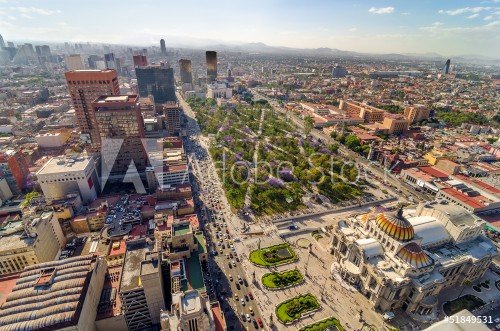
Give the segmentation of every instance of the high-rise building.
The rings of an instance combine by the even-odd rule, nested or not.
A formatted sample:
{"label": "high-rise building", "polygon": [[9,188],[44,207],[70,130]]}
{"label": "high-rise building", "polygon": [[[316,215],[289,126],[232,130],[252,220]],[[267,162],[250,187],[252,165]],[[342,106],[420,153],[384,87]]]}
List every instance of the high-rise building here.
{"label": "high-rise building", "polygon": [[155,104],[162,104],[168,102],[176,102],[175,89],[174,72],[172,68],[168,68],[162,64],[158,66],[151,66],[143,68],[136,68],[136,72],[139,96],[144,97],[153,96]]}
{"label": "high-rise building", "polygon": [[10,189],[13,194],[16,195],[20,194],[29,173],[28,165],[21,151],[17,151],[8,149],[8,150],[0,151],[0,175],[5,178]]}
{"label": "high-rise building", "polygon": [[206,51],[206,60],[207,80],[207,84],[214,82],[217,78],[217,53],[214,51]]}
{"label": "high-rise building", "polygon": [[114,53],[109,53],[104,55],[104,58],[107,70],[108,69],[117,69],[115,57]]}
{"label": "high-rise building", "polygon": [[128,328],[131,331],[149,329],[153,324],[160,324],[160,310],[165,310],[164,294],[162,268],[157,253],[152,252],[153,248],[147,245],[145,241],[137,241],[137,243],[127,244],[125,255],[121,281],[119,289],[119,295]]}
{"label": "high-rise building", "polygon": [[97,55],[90,55],[88,58],[89,68],[92,69],[98,69],[97,62],[98,61],[102,61],[102,57],[101,57]]}
{"label": "high-rise building", "polygon": [[166,55],[166,50],[165,41],[166,40],[162,39],[160,41],[161,54],[164,56]]}
{"label": "high-rise building", "polygon": [[71,54],[67,56],[66,57],[66,67],[68,71],[81,70],[85,69],[84,68],[83,62],[80,54]]}
{"label": "high-rise building", "polygon": [[184,59],[180,59],[179,62],[180,70],[181,84],[183,84],[187,83],[192,84],[192,67],[191,60]]}
{"label": "high-rise building", "polygon": [[12,61],[16,64],[33,64],[38,62],[37,56],[33,48],[32,44],[27,44],[27,43],[18,47],[17,52]]}
{"label": "high-rise building", "polygon": [[133,58],[134,67],[136,68],[140,68],[148,66],[147,65],[147,59],[145,55],[134,55]]}
{"label": "high-rise building", "polygon": [[7,42],[7,46],[10,47],[11,47],[15,48],[15,44],[12,42]]}
{"label": "high-rise building", "polygon": [[125,175],[132,161],[139,172],[144,170],[146,166],[146,154],[142,142],[144,135],[144,125],[139,103],[139,97],[136,95],[120,95],[118,96],[102,96],[96,99],[92,104],[99,130],[100,137],[102,144],[101,152],[103,159],[103,173],[108,173],[112,176],[120,176]]}
{"label": "high-rise building", "polygon": [[165,123],[167,134],[171,136],[176,135],[178,135],[180,131],[180,120],[181,108],[176,104],[178,103],[168,103],[163,105],[163,109],[165,117]]}
{"label": "high-rise building", "polygon": [[345,67],[339,66],[335,66],[332,71],[332,74],[333,78],[341,78],[346,76],[347,75],[347,71]]}
{"label": "high-rise building", "polygon": [[81,140],[89,147],[91,152],[98,152],[100,148],[99,132],[94,112],[91,103],[97,98],[104,95],[120,95],[119,86],[116,70],[79,70],[66,72],[65,75],[67,82],[70,95],[72,99],[79,127],[81,131]]}
{"label": "high-rise building", "polygon": [[41,56],[41,46],[37,45],[35,47],[35,51],[38,56]]}
{"label": "high-rise building", "polygon": [[445,64],[442,71],[443,74],[449,74],[450,64],[451,63],[450,59],[448,59]]}
{"label": "high-rise building", "polygon": [[41,55],[44,56],[49,56],[53,55],[51,53],[50,47],[47,45],[42,45],[41,48]]}
{"label": "high-rise building", "polygon": [[0,35],[0,48],[4,47],[6,46],[3,38],[1,34]]}

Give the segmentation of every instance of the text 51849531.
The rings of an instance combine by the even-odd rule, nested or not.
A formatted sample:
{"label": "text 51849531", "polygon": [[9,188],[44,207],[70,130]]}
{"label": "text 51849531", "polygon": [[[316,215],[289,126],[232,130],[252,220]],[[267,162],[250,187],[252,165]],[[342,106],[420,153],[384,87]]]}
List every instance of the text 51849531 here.
{"label": "text 51849531", "polygon": [[462,324],[485,323],[483,324],[493,323],[493,321],[492,316],[446,316],[445,319],[446,322],[451,323]]}

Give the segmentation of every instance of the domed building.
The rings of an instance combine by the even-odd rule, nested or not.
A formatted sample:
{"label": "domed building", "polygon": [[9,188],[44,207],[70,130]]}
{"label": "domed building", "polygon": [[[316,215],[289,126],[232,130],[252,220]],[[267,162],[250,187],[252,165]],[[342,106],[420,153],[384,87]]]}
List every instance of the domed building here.
{"label": "domed building", "polygon": [[438,296],[441,291],[450,287],[462,285],[465,280],[473,281],[482,277],[497,254],[495,246],[486,238],[481,235],[484,221],[457,206],[438,203],[420,204],[416,209],[404,211],[401,209],[394,213],[375,213],[365,214],[339,222],[337,227],[333,229],[331,251],[336,259],[331,268],[333,276],[338,275],[360,290],[375,308],[384,311],[401,308],[413,319],[420,322],[428,322],[436,319]]}

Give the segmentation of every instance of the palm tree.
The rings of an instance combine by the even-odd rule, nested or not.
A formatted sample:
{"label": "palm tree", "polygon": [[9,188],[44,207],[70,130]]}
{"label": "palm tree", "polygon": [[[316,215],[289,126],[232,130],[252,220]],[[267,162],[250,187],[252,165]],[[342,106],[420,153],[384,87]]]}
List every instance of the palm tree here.
{"label": "palm tree", "polygon": [[462,294],[465,289],[466,288],[470,286],[472,282],[468,279],[467,279],[463,282],[462,286],[463,284],[463,287],[460,293],[457,298],[457,299],[461,297]]}

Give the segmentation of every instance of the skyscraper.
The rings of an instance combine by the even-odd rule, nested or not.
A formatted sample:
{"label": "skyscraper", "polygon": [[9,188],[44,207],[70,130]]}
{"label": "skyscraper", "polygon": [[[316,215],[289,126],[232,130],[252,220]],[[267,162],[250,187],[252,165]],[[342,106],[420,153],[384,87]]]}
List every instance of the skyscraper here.
{"label": "skyscraper", "polygon": [[346,76],[347,75],[347,71],[345,67],[339,66],[338,65],[334,67],[332,71],[332,77],[335,78],[341,78]]}
{"label": "skyscraper", "polygon": [[102,57],[97,55],[90,55],[88,58],[89,68],[92,69],[98,69],[97,65],[97,61],[101,61],[102,59]]}
{"label": "skyscraper", "polygon": [[[146,166],[146,154],[141,139],[144,139],[144,125],[139,104],[139,97],[136,95],[119,95],[117,96],[101,96],[92,102],[92,106],[98,126],[100,138],[102,143],[102,154],[109,154],[104,157],[103,167],[108,167],[107,169],[111,175],[124,176],[129,168],[132,161],[139,172],[144,170]],[[103,173],[106,173],[106,169],[103,169]],[[112,149],[116,146],[116,150]]]}
{"label": "skyscraper", "polygon": [[71,54],[67,56],[66,57],[66,67],[68,71],[81,70],[85,69],[84,68],[84,67],[80,54]]}
{"label": "skyscraper", "polygon": [[112,96],[120,94],[118,80],[116,70],[78,70],[66,72],[65,75],[67,82],[69,93],[72,99],[79,127],[81,131],[81,139],[87,146],[91,152],[98,152],[100,148],[99,132],[94,112],[91,103],[97,98],[104,95]]}
{"label": "skyscraper", "polygon": [[0,35],[0,48],[4,47],[6,46],[3,38],[1,34]]}
{"label": "skyscraper", "polygon": [[107,53],[109,54],[104,54],[104,58],[107,70],[108,69],[117,69],[115,57],[114,53]]}
{"label": "skyscraper", "polygon": [[449,74],[450,64],[451,63],[450,59],[448,59],[445,64],[442,71],[443,74]]}
{"label": "skyscraper", "polygon": [[183,84],[187,83],[192,84],[192,67],[191,60],[184,59],[180,59],[179,61],[180,71],[181,83]]}
{"label": "skyscraper", "polygon": [[217,77],[217,53],[214,51],[206,51],[206,60],[207,80],[207,84],[212,83],[210,82],[216,81]]}
{"label": "skyscraper", "polygon": [[139,96],[144,97],[153,96],[155,104],[163,104],[167,102],[176,102],[175,90],[174,73],[173,68],[168,68],[162,64],[158,66],[151,66],[143,68],[136,68],[136,73]]}
{"label": "skyscraper", "polygon": [[145,55],[134,55],[133,58],[134,67],[137,68],[146,67],[147,65],[147,59]]}
{"label": "skyscraper", "polygon": [[166,55],[166,50],[165,41],[166,40],[162,39],[160,41],[161,54],[164,56]]}

